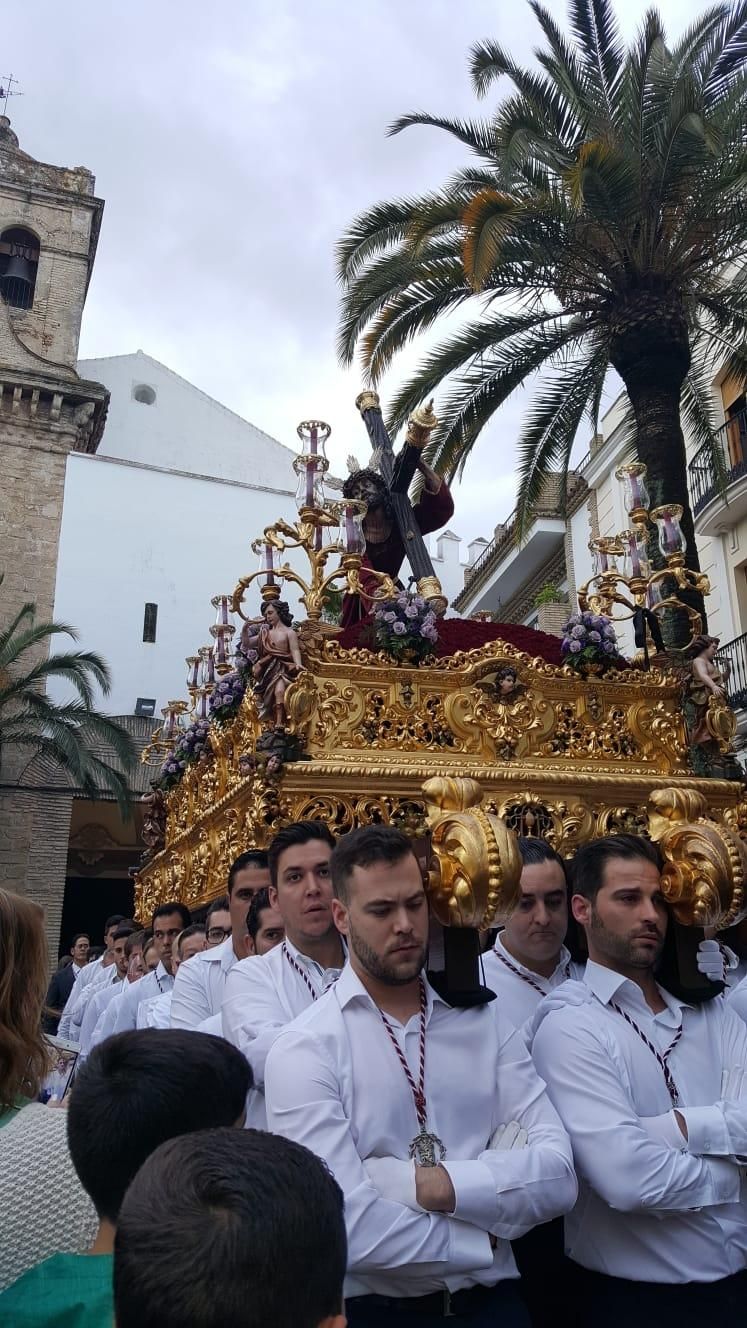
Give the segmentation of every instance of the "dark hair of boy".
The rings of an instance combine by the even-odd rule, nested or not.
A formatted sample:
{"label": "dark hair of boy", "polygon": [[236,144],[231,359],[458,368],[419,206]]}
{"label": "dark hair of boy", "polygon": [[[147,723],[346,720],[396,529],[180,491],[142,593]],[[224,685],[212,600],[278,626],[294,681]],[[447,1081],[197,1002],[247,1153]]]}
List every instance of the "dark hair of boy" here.
{"label": "dark hair of boy", "polygon": [[254,941],[261,926],[261,915],[263,911],[271,907],[268,887],[264,887],[253,895],[248,909],[246,923],[248,933]]}
{"label": "dark hair of boy", "polygon": [[593,901],[604,884],[604,875],[607,862],[616,858],[630,861],[640,859],[661,867],[661,858],[658,848],[650,841],[642,837],[628,834],[610,835],[587,843],[578,849],[571,865],[571,894],[578,894]]}
{"label": "dark hair of boy", "polygon": [[278,863],[281,856],[287,849],[318,840],[327,844],[330,848],[334,848],[335,840],[326,823],[318,820],[308,820],[290,823],[282,828],[273,838],[268,851],[268,861],[271,884],[277,888]]}
{"label": "dark hair of boy", "polygon": [[[323,1161],[298,1144],[277,1135],[251,1130],[216,1129],[163,1144],[135,1177],[122,1206],[115,1243],[114,1286],[117,1328],[290,1328],[343,1328],[342,1297],[347,1254],[342,1192]],[[155,1237],[159,1257],[152,1257]]]}
{"label": "dark hair of boy", "polygon": [[330,863],[330,871],[335,897],[344,903],[348,903],[348,885],[356,867],[367,868],[379,863],[396,864],[414,853],[410,840],[396,827],[372,825],[358,828],[341,837],[334,849]]}
{"label": "dark hair of boy", "polygon": [[155,923],[158,918],[168,916],[175,914],[179,914],[181,921],[181,931],[191,924],[191,915],[189,909],[183,904],[177,901],[173,901],[162,904],[156,908],[152,916],[152,926],[155,930]]}
{"label": "dark hair of boy", "polygon": [[68,1145],[75,1169],[100,1218],[115,1223],[127,1187],[142,1163],[167,1139],[218,1125],[235,1125],[244,1114],[246,1096],[252,1084],[251,1070],[244,1056],[223,1038],[192,1030],[146,1029],[117,1034],[95,1047],[77,1074],[68,1112]]}
{"label": "dark hair of boy", "polygon": [[266,870],[268,865],[268,856],[266,852],[261,850],[248,850],[235,859],[229,870],[227,881],[228,896],[232,893],[235,879],[239,872],[248,867],[255,867],[259,870]]}

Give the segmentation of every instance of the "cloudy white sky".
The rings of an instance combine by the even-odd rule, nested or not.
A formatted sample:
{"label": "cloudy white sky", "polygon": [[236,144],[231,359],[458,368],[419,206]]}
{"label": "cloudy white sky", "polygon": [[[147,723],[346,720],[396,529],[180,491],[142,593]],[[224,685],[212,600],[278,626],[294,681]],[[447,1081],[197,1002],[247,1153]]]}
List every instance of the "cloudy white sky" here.
{"label": "cloudy white sky", "polygon": [[[338,296],[334,266],[334,243],[353,215],[379,199],[436,187],[465,159],[465,149],[437,130],[417,128],[390,140],[384,130],[397,115],[416,108],[453,116],[479,112],[467,75],[466,55],[474,40],[493,36],[526,60],[538,36],[534,18],[523,0],[217,0],[211,6],[191,0],[135,0],[115,5],[93,0],[28,0],[3,11],[0,74],[15,73],[25,94],[8,105],[22,147],[39,159],[66,165],[84,164],[95,173],[97,193],[106,200],[102,234],[83,327],[81,356],[94,357],[144,350],[291,447],[299,419],[323,417],[333,426],[330,455],[339,470],[350,450],[366,456],[365,432],[353,404],[361,382],[358,373],[339,369],[335,352]],[[513,450],[523,402],[519,392],[483,436],[460,489],[453,526],[464,538],[489,533],[514,505]],[[680,32],[705,5],[694,0],[661,0],[659,7],[672,34]],[[626,32],[632,33],[647,6],[644,0],[618,0]],[[548,0],[561,19],[565,0]]]}

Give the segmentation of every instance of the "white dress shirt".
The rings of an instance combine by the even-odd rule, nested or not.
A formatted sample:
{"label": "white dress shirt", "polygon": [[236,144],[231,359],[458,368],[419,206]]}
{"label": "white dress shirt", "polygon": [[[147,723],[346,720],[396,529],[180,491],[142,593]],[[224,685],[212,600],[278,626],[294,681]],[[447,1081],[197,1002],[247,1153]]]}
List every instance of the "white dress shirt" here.
{"label": "white dress shirt", "polygon": [[120,1001],[117,1002],[117,1013],[115,1026],[113,1031],[117,1033],[137,1028],[137,1012],[139,1004],[150,997],[155,997],[171,989],[175,981],[167,971],[160,960],[157,968],[134,983],[129,984]]}
{"label": "white dress shirt", "polygon": [[304,955],[287,939],[262,956],[252,956],[234,965],[228,974],[222,1008],[224,1037],[242,1051],[252,1068],[255,1088],[263,1089],[265,1060],[270,1047],[281,1029],[313,1003],[314,995],[288,958],[284,948],[307,975],[315,994],[321,995],[327,984],[338,976],[338,969],[324,970],[317,962]]}
{"label": "white dress shirt", "polygon": [[[691,1007],[659,988],[667,1009],[654,1016],[638,986],[613,970],[588,961],[583,982],[565,984],[540,1007],[532,1051],[534,1061],[571,1136],[580,1183],[579,1203],[565,1221],[567,1254],[586,1268],[629,1280],[676,1283],[719,1280],[745,1268],[747,1261],[747,1197],[735,1157],[747,1153],[747,1029],[720,998]],[[677,1126],[663,1071],[655,1056],[625,1019],[610,1007],[611,1000],[623,1008],[663,1056],[681,1027],[683,1033],[667,1061],[683,1106],[676,1108],[687,1121],[688,1143]]]}
{"label": "white dress shirt", "polygon": [[747,1024],[747,977],[745,977],[735,986],[726,992],[726,998],[729,1008],[743,1020]]}
{"label": "white dress shirt", "polygon": [[173,988],[155,996],[149,997],[138,1005],[136,1026],[138,1029],[147,1028],[170,1029],[171,1025],[171,1012],[173,993]]}
{"label": "white dress shirt", "polygon": [[535,1013],[544,996],[570,978],[581,978],[585,966],[574,963],[566,946],[561,948],[558,964],[550,978],[546,978],[525,967],[506,948],[499,933],[493,949],[483,954],[482,959],[485,985],[496,994],[498,1007],[511,1026],[521,1030],[528,1045],[531,1040],[531,1025]]}
{"label": "white dress shirt", "polygon": [[103,968],[103,955],[83,967],[78,973],[68,998],[63,1009],[58,1029],[58,1036],[71,1040],[77,1040],[71,1036],[71,1017],[74,1010],[82,993],[91,982],[100,980],[107,970]]}
{"label": "white dress shirt", "polygon": [[101,1016],[111,1000],[118,994],[123,979],[119,978],[115,964],[111,968],[113,978],[105,984],[98,984],[92,992],[86,1006],[82,1022],[79,1042],[81,1056],[86,1057],[95,1044],[94,1035]]}
{"label": "white dress shirt", "polygon": [[233,939],[230,935],[218,946],[200,952],[180,965],[175,981],[171,1006],[171,1026],[175,1028],[195,1028],[206,1019],[220,1012],[228,973],[238,962],[233,946]]}
{"label": "white dress shirt", "polygon": [[119,1002],[130,984],[127,982],[114,985],[112,998],[106,1006],[100,1016],[91,1038],[91,1047],[96,1046],[114,1034],[119,1006]]}
{"label": "white dress shirt", "polygon": [[[451,1291],[476,1284],[491,1285],[518,1276],[509,1241],[570,1208],[577,1194],[570,1142],[533,1067],[521,1037],[501,1018],[495,1002],[472,1009],[452,1009],[427,984],[425,1089],[428,1128],[442,1140],[457,1202],[453,1215],[425,1213],[384,1198],[369,1179],[362,1161],[375,1156],[407,1160],[410,1143],[419,1130],[413,1095],[379,1011],[349,964],[336,983],[317,1003],[277,1035],[265,1068],[268,1129],[304,1144],[327,1162],[344,1192],[349,1246],[346,1296],[376,1294],[415,1297],[446,1287]],[[389,1022],[417,1083],[419,1068],[420,1013],[403,1026],[390,1016]],[[500,1153],[485,1150],[497,1125],[517,1120],[529,1134],[528,1147]],[[488,1232],[499,1238],[493,1252]]]}

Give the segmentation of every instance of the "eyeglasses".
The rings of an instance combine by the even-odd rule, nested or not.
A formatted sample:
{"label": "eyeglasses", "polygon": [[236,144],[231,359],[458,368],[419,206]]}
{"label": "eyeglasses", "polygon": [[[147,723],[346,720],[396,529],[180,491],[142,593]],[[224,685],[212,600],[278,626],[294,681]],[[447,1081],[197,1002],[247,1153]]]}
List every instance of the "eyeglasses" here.
{"label": "eyeglasses", "polygon": [[208,929],[206,934],[208,942],[215,944],[219,943],[231,936],[232,932],[232,927],[225,928],[220,926],[213,926]]}

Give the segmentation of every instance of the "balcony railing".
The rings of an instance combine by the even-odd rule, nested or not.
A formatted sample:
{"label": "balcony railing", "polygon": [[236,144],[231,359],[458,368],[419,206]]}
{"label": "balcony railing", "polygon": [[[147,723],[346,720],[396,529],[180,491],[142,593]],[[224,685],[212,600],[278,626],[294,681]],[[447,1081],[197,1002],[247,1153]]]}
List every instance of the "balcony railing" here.
{"label": "balcony railing", "polygon": [[733,708],[738,709],[747,708],[747,633],[728,643],[719,649],[716,658],[722,667],[728,666],[727,694],[728,699]]}
{"label": "balcony railing", "polygon": [[514,538],[516,519],[516,509],[514,509],[503,524],[499,534],[493,538],[485,548],[472,566],[465,570],[465,583],[472,580],[492,559],[498,548],[511,544]]}
{"label": "balcony railing", "polygon": [[721,490],[747,474],[747,408],[731,418],[716,434],[716,456],[711,446],[705,445],[697,451],[688,467],[690,492],[694,516],[698,514],[714,497]]}

